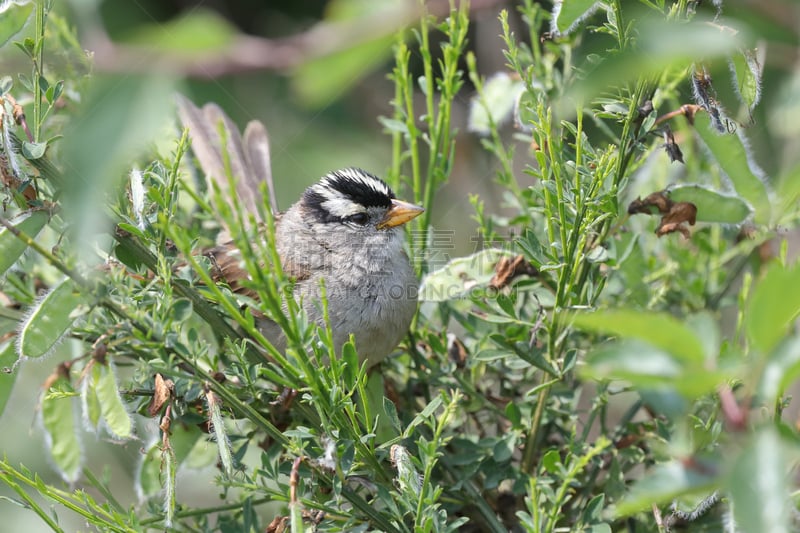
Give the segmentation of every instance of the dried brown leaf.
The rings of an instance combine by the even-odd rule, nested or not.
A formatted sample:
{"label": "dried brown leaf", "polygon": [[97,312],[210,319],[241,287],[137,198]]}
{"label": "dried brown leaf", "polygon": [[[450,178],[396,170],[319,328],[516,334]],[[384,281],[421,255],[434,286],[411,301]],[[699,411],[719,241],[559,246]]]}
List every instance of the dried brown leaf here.
{"label": "dried brown leaf", "polygon": [[688,229],[684,224],[694,225],[696,222],[697,208],[694,203],[686,202],[675,202],[671,207],[668,213],[663,216],[656,231],[656,235],[660,237],[666,234],[674,232],[679,232],[687,239],[691,236]]}
{"label": "dried brown leaf", "polygon": [[628,207],[628,214],[644,214],[653,215],[659,213],[663,215],[668,213],[672,207],[673,203],[669,198],[665,191],[657,191],[649,195],[644,199],[638,198],[630,203]]}
{"label": "dried brown leaf", "polygon": [[154,391],[152,400],[147,410],[149,415],[152,417],[156,415],[160,411],[162,407],[169,399],[174,386],[173,380],[167,379],[166,381],[160,373],[156,373],[154,380]]}
{"label": "dried brown leaf", "polygon": [[526,261],[521,254],[511,259],[507,257],[502,257],[497,263],[495,267],[495,273],[489,283],[489,288],[494,289],[500,289],[507,286],[513,279],[521,275],[525,275],[534,276],[538,275],[538,270],[530,262]]}

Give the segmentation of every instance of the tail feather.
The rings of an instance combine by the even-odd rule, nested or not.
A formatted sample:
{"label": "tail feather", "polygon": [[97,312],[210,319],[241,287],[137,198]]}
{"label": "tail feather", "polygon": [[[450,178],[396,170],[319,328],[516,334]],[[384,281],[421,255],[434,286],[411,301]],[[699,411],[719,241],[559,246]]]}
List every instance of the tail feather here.
{"label": "tail feather", "polygon": [[184,96],[177,95],[177,108],[182,124],[188,129],[194,153],[207,177],[209,189],[214,182],[224,194],[231,198],[227,169],[228,164],[236,186],[235,194],[241,204],[248,213],[253,215],[257,223],[263,222],[257,205],[264,201],[260,191],[260,183],[266,181],[271,198],[274,198],[269,153],[269,143],[266,129],[260,122],[254,121],[249,124],[243,138],[235,124],[216,104],[208,103],[200,109]]}

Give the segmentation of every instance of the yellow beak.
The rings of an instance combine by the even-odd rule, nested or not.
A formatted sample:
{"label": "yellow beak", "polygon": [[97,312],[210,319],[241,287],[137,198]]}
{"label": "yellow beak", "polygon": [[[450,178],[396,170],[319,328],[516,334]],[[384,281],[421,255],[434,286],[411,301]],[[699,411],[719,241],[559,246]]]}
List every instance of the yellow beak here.
{"label": "yellow beak", "polygon": [[385,229],[395,227],[405,223],[411,220],[424,212],[424,208],[418,206],[413,204],[393,199],[390,207],[385,216],[377,225],[377,229]]}

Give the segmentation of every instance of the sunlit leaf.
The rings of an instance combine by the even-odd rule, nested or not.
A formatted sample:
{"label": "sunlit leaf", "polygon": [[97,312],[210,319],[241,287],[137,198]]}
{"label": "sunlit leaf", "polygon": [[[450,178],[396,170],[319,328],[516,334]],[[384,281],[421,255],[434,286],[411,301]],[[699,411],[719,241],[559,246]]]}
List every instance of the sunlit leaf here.
{"label": "sunlit leaf", "polygon": [[507,121],[511,116],[516,102],[524,88],[523,80],[515,79],[506,72],[498,72],[487,79],[483,86],[483,98],[475,97],[470,101],[467,130],[482,135],[488,135],[491,130],[491,124],[498,126]]}
{"label": "sunlit leaf", "polygon": [[63,394],[51,394],[54,392],[71,390],[71,385],[66,377],[59,377],[43,395],[40,405],[41,420],[45,431],[48,451],[55,465],[63,479],[68,482],[75,482],[80,475],[83,464],[83,454],[76,421],[75,403],[72,396]]}
{"label": "sunlit leaf", "polygon": [[661,313],[650,313],[633,310],[612,310],[593,313],[579,314],[574,316],[574,323],[577,327],[587,330],[616,335],[620,337],[641,340],[674,356],[679,360],[687,363],[698,364],[705,360],[704,349],[703,345],[696,333],[682,322],[670,315]]}
{"label": "sunlit leaf", "polygon": [[[4,275],[14,264],[29,246],[7,228],[3,227],[0,231],[0,276]],[[31,238],[35,238],[47,222],[49,218],[48,212],[41,210],[31,212],[26,218],[15,224],[18,230]]]}
{"label": "sunlit leaf", "polygon": [[110,363],[106,365],[95,363],[94,367],[98,368],[96,383],[96,393],[104,423],[111,435],[119,439],[128,439],[133,437],[133,423],[119,393],[116,375],[113,367]]}
{"label": "sunlit leaf", "polygon": [[729,485],[733,502],[733,508],[738,530],[744,533],[789,533],[790,495],[787,479],[793,469],[777,431],[769,426],[764,426],[755,433],[752,441],[739,457],[734,466]]}
{"label": "sunlit leaf", "polygon": [[753,290],[745,316],[745,325],[752,347],[766,354],[773,350],[780,340],[787,332],[792,322],[800,313],[800,266],[796,265],[788,268],[778,263],[773,263]]}
{"label": "sunlit leaf", "polygon": [[708,113],[700,112],[695,116],[695,128],[698,134],[710,151],[719,167],[725,172],[739,196],[750,204],[754,211],[754,221],[758,224],[765,224],[770,221],[771,213],[771,206],[767,187],[762,177],[762,172],[751,160],[751,153],[749,148],[741,138],[741,128],[735,133],[718,134],[711,125]]}
{"label": "sunlit leaf", "polygon": [[553,27],[555,33],[567,34],[575,30],[580,22],[592,14],[597,8],[600,3],[595,0],[559,0],[554,3],[553,12]]}
{"label": "sunlit leaf", "polygon": [[67,332],[77,318],[76,313],[80,306],[86,302],[86,296],[77,290],[71,279],[67,278],[53,288],[41,299],[30,310],[26,319],[21,325],[18,338],[18,349],[20,357],[41,357],[49,354]]}
{"label": "sunlit leaf", "polygon": [[34,5],[33,1],[26,2],[20,1],[7,1],[5,2],[0,2],[0,29],[0,47],[4,46],[25,27],[32,14]]}
{"label": "sunlit leaf", "polygon": [[[687,365],[667,352],[646,343],[632,340],[605,345],[592,351],[586,358],[586,365],[580,369],[584,377],[597,380],[620,380],[628,382],[638,389],[657,393],[661,391],[676,391],[686,398],[693,399],[713,391],[729,376],[720,371],[708,370],[698,366]],[[673,412],[672,405],[669,410]]]}
{"label": "sunlit leaf", "polygon": [[468,256],[452,260],[441,268],[425,276],[421,283],[419,301],[445,301],[465,297],[473,290],[482,287],[486,287],[494,276],[496,263],[501,257],[513,255],[506,251],[497,249],[487,249]]}

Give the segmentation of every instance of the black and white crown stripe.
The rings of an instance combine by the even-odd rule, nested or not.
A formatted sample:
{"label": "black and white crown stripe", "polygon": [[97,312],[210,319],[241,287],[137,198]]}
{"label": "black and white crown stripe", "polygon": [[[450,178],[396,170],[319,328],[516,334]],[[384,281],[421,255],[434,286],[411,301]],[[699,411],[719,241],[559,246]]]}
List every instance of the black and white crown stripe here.
{"label": "black and white crown stripe", "polygon": [[372,207],[388,209],[395,196],[390,187],[381,179],[363,170],[356,168],[347,168],[328,173],[316,184],[308,188],[304,194],[303,199],[304,205],[316,213],[322,221],[341,220]]}

